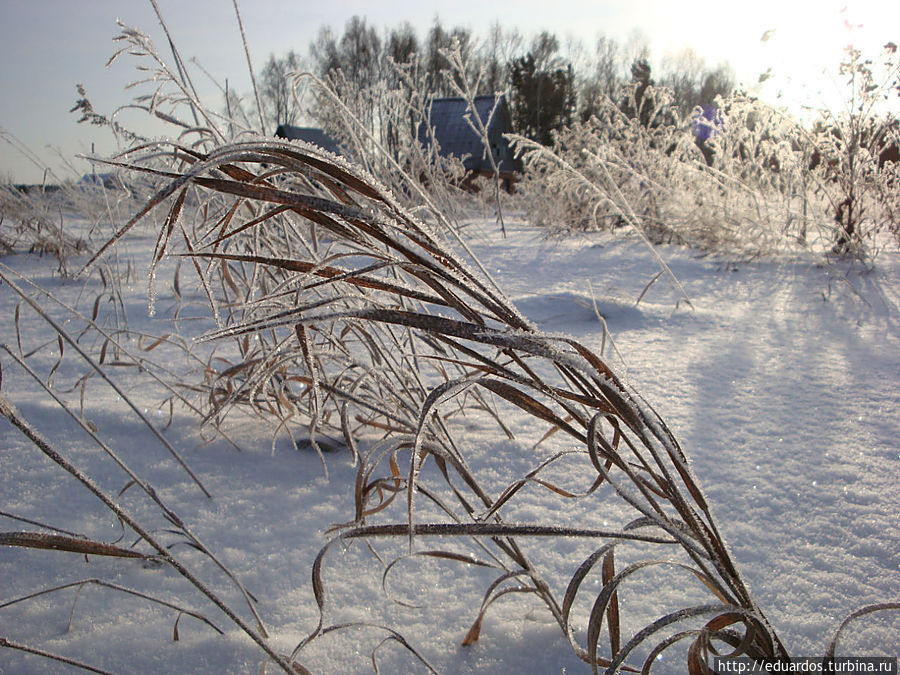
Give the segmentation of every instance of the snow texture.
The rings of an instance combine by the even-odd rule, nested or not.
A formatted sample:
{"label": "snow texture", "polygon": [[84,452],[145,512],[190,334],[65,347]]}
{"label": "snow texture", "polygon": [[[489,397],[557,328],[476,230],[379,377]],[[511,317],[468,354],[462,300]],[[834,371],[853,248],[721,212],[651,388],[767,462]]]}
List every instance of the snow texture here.
{"label": "snow texture", "polygon": [[[567,333],[598,352],[658,411],[684,447],[731,551],[760,605],[793,655],[821,655],[843,617],[863,605],[900,599],[900,441],[900,255],[885,252],[872,273],[802,261],[733,262],[674,247],[659,250],[690,296],[692,310],[662,277],[636,302],[658,271],[642,243],[606,234],[547,240],[537,230],[515,225],[503,240],[492,222],[475,222],[464,232],[478,257],[523,313],[547,333]],[[170,426],[162,393],[132,370],[114,373],[214,495],[208,500],[110,388],[94,377],[88,382],[84,415],[254,594],[274,647],[288,654],[319,621],[309,571],[331,525],[351,519],[354,472],[347,451],[328,453],[329,480],[315,452],[299,450],[255,419],[235,420],[226,427],[242,452],[221,440],[204,443],[193,417],[177,410]],[[172,570],[141,562],[0,546],[0,603],[64,583],[98,577],[198,611],[225,630],[224,637],[187,615],[178,620],[179,641],[172,640],[177,611],[97,586],[63,590],[0,609],[0,636],[122,673],[257,673],[265,659],[259,648]],[[490,572],[438,559],[400,560],[382,588],[382,568],[360,541],[331,547],[325,570],[327,622],[362,621],[394,627],[442,673],[577,673],[591,670],[576,658],[547,611],[528,596],[501,600],[489,610],[478,643],[460,647],[492,576]],[[0,425],[0,511],[103,541],[115,542],[123,530],[101,503],[4,421]],[[12,360],[2,351],[2,394],[62,452],[113,496],[128,480]],[[510,441],[485,430],[495,428],[477,412],[468,416],[464,442],[473,471],[500,488],[531,470],[551,451],[534,443],[547,431],[523,415],[505,420],[518,437]],[[388,634],[375,629],[356,629],[319,638],[300,654],[313,673],[371,672],[370,654]],[[27,361],[46,377],[60,357],[54,333],[24,305],[15,323],[17,297],[5,284],[0,290],[0,339],[14,350],[42,348]],[[155,318],[147,315],[146,283],[134,280],[123,297],[131,326],[155,334],[198,335],[213,325],[175,317],[161,269]],[[700,584],[662,570],[648,573],[622,599],[640,606],[648,621],[692,602]],[[87,314],[102,289],[98,279],[62,280],[47,259],[11,254],[0,261]],[[852,625],[839,646],[839,655],[900,655],[900,614],[881,613]],[[524,544],[558,594],[593,546],[584,540],[529,540]],[[609,490],[566,507],[570,525],[610,527],[624,508]],[[551,520],[561,501],[549,491],[527,488],[506,519],[525,523]],[[182,546],[178,553],[246,619],[250,615],[236,591],[209,560]],[[0,673],[13,674],[81,672],[57,662],[7,649],[0,651]],[[382,673],[425,672],[420,663],[393,641],[375,652]],[[120,505],[162,530],[167,524],[133,486],[118,498]],[[121,244],[120,259],[134,257],[137,270],[146,268],[154,237],[137,232]],[[84,370],[70,349],[52,378],[60,392],[72,387]],[[403,554],[406,540],[374,543],[386,560]],[[684,673],[684,662],[671,655],[653,672]],[[37,528],[0,515],[0,531]],[[62,395],[78,410],[80,387]],[[641,589],[652,592],[654,606],[641,606]],[[46,300],[43,304],[60,321],[67,314]],[[418,610],[401,606],[393,600],[428,605]]]}

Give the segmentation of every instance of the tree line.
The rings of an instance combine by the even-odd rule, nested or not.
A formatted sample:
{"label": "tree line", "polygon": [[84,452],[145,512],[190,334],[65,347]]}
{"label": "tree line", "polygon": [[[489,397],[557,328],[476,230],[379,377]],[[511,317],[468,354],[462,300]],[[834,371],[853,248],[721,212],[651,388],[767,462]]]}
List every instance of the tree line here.
{"label": "tree line", "polygon": [[[304,111],[291,93],[288,72],[304,69],[327,81],[363,123],[390,139],[389,123],[378,119],[385,89],[427,98],[456,95],[465,83],[475,95],[504,94],[509,104],[515,131],[542,144],[551,144],[553,133],[579,120],[586,121],[599,111],[605,100],[621,100],[624,111],[629,112],[623,90],[629,83],[642,92],[653,83],[672,89],[674,111],[684,118],[698,105],[710,105],[717,95],[727,95],[734,87],[733,71],[727,62],[711,67],[689,47],[663,60],[658,78],[651,70],[649,43],[637,32],[625,44],[601,35],[590,48],[577,41],[560,42],[556,35],[546,31],[528,39],[517,30],[495,24],[479,39],[466,27],[445,28],[437,18],[422,39],[408,22],[380,31],[356,15],[346,22],[342,34],[323,26],[303,56],[294,51],[278,56],[271,54],[259,77],[267,128],[273,130],[280,124],[295,124],[304,117],[322,125],[330,113],[328,104],[318,99]],[[458,45],[461,61],[453,66],[445,56]]]}

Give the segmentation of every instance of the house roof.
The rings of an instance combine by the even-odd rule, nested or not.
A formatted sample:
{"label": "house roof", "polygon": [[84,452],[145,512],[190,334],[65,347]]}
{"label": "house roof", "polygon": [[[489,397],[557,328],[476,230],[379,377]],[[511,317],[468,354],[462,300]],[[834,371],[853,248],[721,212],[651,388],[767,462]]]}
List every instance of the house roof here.
{"label": "house roof", "polygon": [[[491,162],[485,155],[485,149],[481,138],[471,127],[466,119],[467,101],[459,97],[434,98],[429,105],[427,122],[439,147],[441,154],[462,159],[466,169],[470,171],[492,171]],[[509,111],[504,96],[500,97],[499,104],[495,95],[476,97],[473,102],[478,115],[487,130],[494,158],[501,172],[521,171],[521,162],[515,159],[508,142],[502,135],[512,131]],[[419,129],[418,135],[421,142],[427,145],[431,143],[432,137],[427,131],[428,127],[422,125]]]}
{"label": "house roof", "polygon": [[318,146],[327,151],[337,154],[341,154],[340,142],[326,133],[322,129],[316,128],[295,126],[283,124],[278,126],[274,136],[290,140],[301,140]]}

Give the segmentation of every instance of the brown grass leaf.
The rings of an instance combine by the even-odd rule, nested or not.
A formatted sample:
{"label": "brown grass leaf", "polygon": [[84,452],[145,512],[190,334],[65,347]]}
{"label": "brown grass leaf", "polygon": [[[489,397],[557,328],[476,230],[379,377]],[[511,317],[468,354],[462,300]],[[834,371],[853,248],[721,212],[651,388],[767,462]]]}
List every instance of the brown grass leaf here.
{"label": "brown grass leaf", "polygon": [[92,540],[60,535],[30,532],[0,532],[0,545],[49,550],[65,551],[88,555],[145,559],[153,558],[153,556]]}
{"label": "brown grass leaf", "polygon": [[[621,645],[620,636],[619,613],[618,594],[617,591],[611,594],[607,610],[607,619],[611,654],[616,654],[619,650]],[[602,569],[602,582],[604,586],[612,581],[615,575],[615,569],[614,548],[610,548],[603,558]]]}

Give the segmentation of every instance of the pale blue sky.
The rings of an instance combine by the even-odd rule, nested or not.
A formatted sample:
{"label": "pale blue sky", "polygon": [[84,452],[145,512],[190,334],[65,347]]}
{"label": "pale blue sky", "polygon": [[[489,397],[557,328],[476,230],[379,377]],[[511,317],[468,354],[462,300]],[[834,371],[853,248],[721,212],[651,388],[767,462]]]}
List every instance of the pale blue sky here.
{"label": "pale blue sky", "polygon": [[[656,0],[616,0],[585,2],[570,0],[520,0],[516,2],[401,0],[391,2],[242,0],[240,6],[255,68],[259,70],[270,53],[281,54],[292,48],[303,54],[322,24],[331,25],[339,34],[349,17],[359,14],[381,30],[409,20],[422,38],[437,15],[445,27],[463,25],[482,35],[493,21],[517,28],[527,36],[549,29],[564,41],[568,35],[579,38],[589,47],[601,32],[624,43],[636,28],[648,39],[654,62],[689,45],[711,65],[728,60],[745,86],[754,85],[760,73],[771,67],[776,76],[759,92],[765,97],[796,107],[798,101],[814,104],[833,95],[835,76],[822,77],[823,70],[834,74],[845,44],[851,41],[875,50],[889,40],[900,43],[900,3],[874,0],[760,0],[753,2],[679,3]],[[76,98],[75,85],[83,82],[97,110],[106,114],[131,99],[122,87],[135,76],[134,62],[123,58],[105,70],[105,62],[115,50],[116,18],[151,35],[165,58],[171,57],[149,0],[0,0],[0,127],[64,175],[58,155],[71,159],[78,152],[111,152],[116,149],[109,132],[76,124],[77,116],[68,112]],[[157,0],[184,59],[195,57],[218,79],[244,94],[251,90],[231,0]],[[17,182],[39,182],[42,172],[0,138],[0,179],[11,178]],[[194,82],[213,92],[204,75],[197,73]],[[89,171],[87,163],[72,159],[75,172]],[[765,43],[760,38],[768,29],[776,30]]]}

